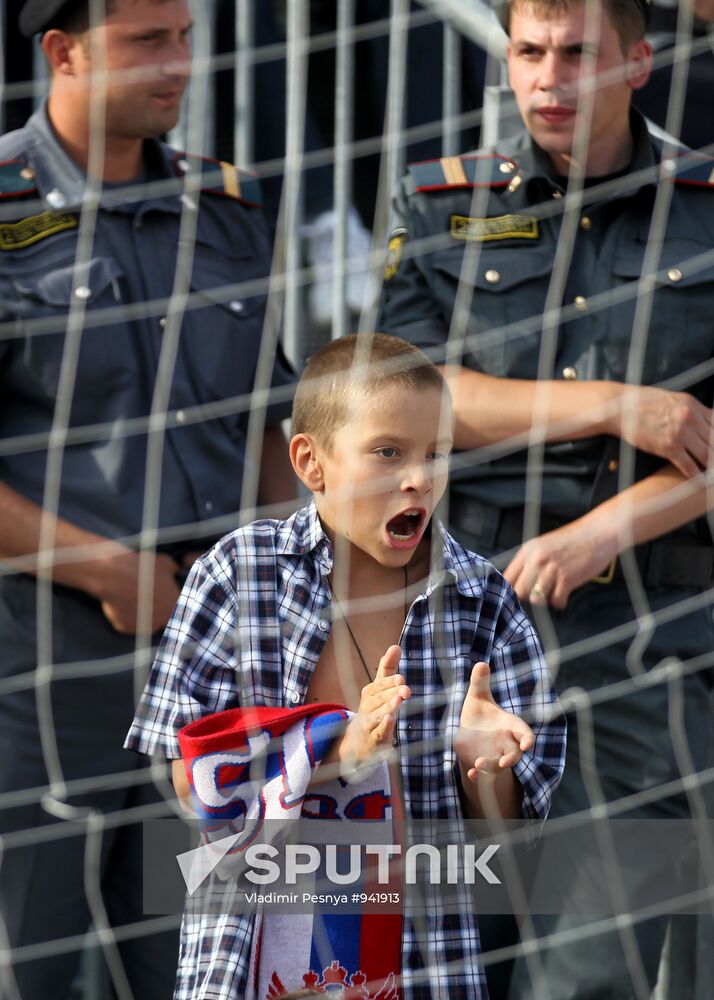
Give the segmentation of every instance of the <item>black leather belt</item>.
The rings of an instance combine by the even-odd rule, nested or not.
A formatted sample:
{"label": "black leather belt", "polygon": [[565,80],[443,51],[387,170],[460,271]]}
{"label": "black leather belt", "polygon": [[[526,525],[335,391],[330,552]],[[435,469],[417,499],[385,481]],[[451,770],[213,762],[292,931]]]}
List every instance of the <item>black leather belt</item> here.
{"label": "black leather belt", "polygon": [[[645,586],[708,587],[714,583],[714,545],[694,539],[667,535],[653,541],[639,545],[628,551],[634,556],[635,564]],[[449,524],[474,538],[476,549],[481,544],[485,552],[508,553],[521,546],[524,540],[523,525],[524,511],[520,509],[499,510],[464,497],[451,497],[449,513]],[[629,560],[624,553],[613,560],[604,572],[593,579],[593,583],[605,585],[626,579],[623,564]],[[565,519],[544,515],[540,518],[539,535],[561,527],[568,523]],[[503,559],[494,558],[494,562],[503,568],[505,564]]]}

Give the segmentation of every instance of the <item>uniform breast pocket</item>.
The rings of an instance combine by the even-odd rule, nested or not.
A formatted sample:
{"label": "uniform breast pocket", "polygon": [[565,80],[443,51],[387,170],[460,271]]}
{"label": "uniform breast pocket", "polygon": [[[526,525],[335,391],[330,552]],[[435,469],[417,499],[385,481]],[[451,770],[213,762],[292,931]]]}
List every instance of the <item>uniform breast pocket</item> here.
{"label": "uniform breast pocket", "polygon": [[433,261],[434,281],[440,301],[449,304],[446,318],[449,322],[460,289],[468,296],[469,317],[464,361],[470,366],[491,375],[519,377],[536,377],[542,315],[553,265],[552,254],[546,247],[519,246],[477,247],[473,257],[460,246],[436,255]]}
{"label": "uniform breast pocket", "polygon": [[710,258],[710,249],[692,240],[677,239],[664,244],[651,284],[652,294],[651,310],[638,316],[637,309],[640,294],[647,291],[647,284],[640,281],[645,245],[623,245],[615,256],[613,270],[620,293],[621,299],[611,313],[610,341],[603,350],[607,365],[606,376],[636,382],[653,383],[674,377],[712,358],[714,345],[712,308],[714,303],[714,266]]}
{"label": "uniform breast pocket", "polygon": [[201,387],[203,398],[214,400],[243,396],[252,390],[260,348],[265,310],[267,277],[256,273],[256,264],[251,258],[230,260],[202,252],[198,245],[191,282],[192,306],[185,315],[181,336],[181,349],[185,352],[188,365]]}
{"label": "uniform breast pocket", "polygon": [[[76,268],[73,261],[57,265],[48,271],[20,275],[13,280],[15,291],[34,318],[26,323],[25,362],[30,378],[52,398],[58,393],[63,357],[75,358],[71,423],[96,419],[96,413],[84,403],[104,397],[132,378],[127,339],[129,335],[123,309],[121,269],[112,258],[95,258]],[[76,340],[72,309],[82,310],[76,314],[81,330]],[[78,343],[78,353],[73,353]]]}

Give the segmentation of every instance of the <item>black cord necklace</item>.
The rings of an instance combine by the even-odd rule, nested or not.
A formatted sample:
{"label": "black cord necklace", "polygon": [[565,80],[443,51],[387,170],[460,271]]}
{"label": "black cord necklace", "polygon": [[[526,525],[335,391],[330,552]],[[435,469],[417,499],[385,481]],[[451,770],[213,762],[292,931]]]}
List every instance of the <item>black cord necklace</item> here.
{"label": "black cord necklace", "polygon": [[[334,592],[331,587],[331,593],[332,599],[339,612],[342,619],[368,678],[371,684],[374,679],[367,665],[365,658],[353,632],[346,614],[341,605]],[[403,568],[404,576],[404,620],[406,620],[408,613],[408,569],[406,564]]]}

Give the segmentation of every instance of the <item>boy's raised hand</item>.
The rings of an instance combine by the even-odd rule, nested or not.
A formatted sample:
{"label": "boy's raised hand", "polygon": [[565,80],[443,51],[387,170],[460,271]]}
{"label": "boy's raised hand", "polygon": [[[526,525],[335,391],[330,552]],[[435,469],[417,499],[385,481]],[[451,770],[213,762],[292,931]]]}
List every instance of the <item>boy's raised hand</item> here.
{"label": "boy's raised hand", "polygon": [[397,673],[401,655],[401,647],[392,644],[380,660],[375,679],[362,689],[358,711],[351,720],[340,743],[339,758],[341,762],[352,767],[365,761],[378,749],[390,744],[398,712],[403,702],[409,698],[411,693],[402,676]]}
{"label": "boy's raised hand", "polygon": [[480,773],[494,774],[514,766],[521,758],[522,754],[534,745],[535,737],[529,726],[518,716],[499,707],[495,701],[490,689],[490,668],[484,661],[475,664],[472,670],[469,687],[462,708],[459,727],[454,745],[462,767],[471,781],[476,782]]}

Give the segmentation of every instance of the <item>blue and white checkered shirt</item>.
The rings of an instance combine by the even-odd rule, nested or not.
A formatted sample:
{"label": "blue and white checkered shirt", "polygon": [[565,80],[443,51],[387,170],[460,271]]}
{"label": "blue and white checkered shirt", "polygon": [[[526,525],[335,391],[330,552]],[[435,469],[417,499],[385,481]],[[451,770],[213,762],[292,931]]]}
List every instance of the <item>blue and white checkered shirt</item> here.
{"label": "blue and white checkered shirt", "polygon": [[[208,713],[245,705],[294,706],[304,702],[307,686],[330,631],[331,601],[328,579],[334,554],[312,502],[286,521],[261,520],[230,534],[194,564],[162,640],[125,747],[144,753],[179,758],[178,730]],[[474,662],[489,662],[493,697],[504,708],[522,716],[532,727],[537,741],[513,769],[523,789],[523,816],[538,821],[546,816],[564,764],[565,721],[554,707],[555,698],[536,635],[507,582],[489,563],[462,548],[439,526],[442,538],[426,588],[410,607],[400,642],[403,652],[400,670],[413,695],[398,717],[399,760],[407,821],[453,823],[456,837],[463,817],[459,789],[459,767],[452,744]],[[479,955],[479,938],[472,897],[465,890],[463,904],[451,913],[437,909],[419,921],[411,918],[408,898],[405,904],[402,964],[403,1000],[459,999],[484,1000],[488,995]],[[186,915],[184,922],[175,1000],[240,1000],[245,994],[252,941],[253,917],[237,915]]]}

